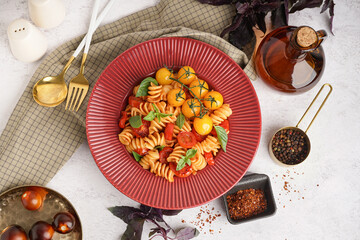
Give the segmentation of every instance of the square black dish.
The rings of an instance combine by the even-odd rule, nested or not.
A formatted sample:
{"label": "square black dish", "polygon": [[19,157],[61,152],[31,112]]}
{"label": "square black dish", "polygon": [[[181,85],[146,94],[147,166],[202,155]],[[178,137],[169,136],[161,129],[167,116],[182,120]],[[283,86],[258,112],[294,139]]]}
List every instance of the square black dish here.
{"label": "square black dish", "polygon": [[[251,173],[253,174],[246,175],[230,190],[222,196],[224,203],[228,220],[232,224],[238,224],[261,218],[267,217],[275,214],[276,210],[276,205],[271,186],[270,180],[268,176],[264,174],[257,174]],[[227,200],[227,196],[235,193],[240,190],[245,190],[250,188],[257,189],[261,189],[264,193],[267,203],[267,207],[265,211],[257,215],[252,216],[247,218],[236,220],[231,218],[229,212]]]}

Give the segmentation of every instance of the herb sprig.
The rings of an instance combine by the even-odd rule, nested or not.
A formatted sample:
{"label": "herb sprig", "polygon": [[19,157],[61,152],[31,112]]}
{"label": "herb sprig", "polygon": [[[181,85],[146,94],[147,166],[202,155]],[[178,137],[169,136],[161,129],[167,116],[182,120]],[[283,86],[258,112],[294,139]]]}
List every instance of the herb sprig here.
{"label": "herb sprig", "polygon": [[179,171],[185,167],[185,164],[188,164],[186,165],[191,166],[191,158],[195,157],[195,156],[197,152],[197,150],[195,149],[189,149],[188,151],[187,149],[186,155],[181,157],[177,165],[176,170],[177,171]]}
{"label": "herb sprig", "polygon": [[149,121],[151,121],[155,119],[155,117],[157,118],[159,123],[161,122],[161,118],[168,117],[168,116],[172,116],[174,114],[169,114],[161,113],[154,103],[152,103],[153,107],[155,111],[150,111],[147,116],[144,117],[144,120]]}

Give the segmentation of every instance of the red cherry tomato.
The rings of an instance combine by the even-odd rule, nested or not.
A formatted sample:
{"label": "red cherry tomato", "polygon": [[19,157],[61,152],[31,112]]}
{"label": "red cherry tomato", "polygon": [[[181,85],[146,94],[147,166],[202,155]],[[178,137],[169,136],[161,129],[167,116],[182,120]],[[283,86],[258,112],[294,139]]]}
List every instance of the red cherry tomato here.
{"label": "red cherry tomato", "polygon": [[53,236],[54,232],[54,228],[49,224],[43,221],[39,221],[34,224],[29,232],[29,234],[30,240],[51,240]]}
{"label": "red cherry tomato", "polygon": [[192,132],[195,136],[197,142],[201,142],[206,139],[207,135],[201,135],[196,132],[195,127],[194,129],[193,127]]}
{"label": "red cherry tomato", "polygon": [[141,98],[132,96],[130,96],[129,99],[129,104],[133,107],[139,108],[137,107],[141,106],[139,105],[144,102]]}
{"label": "red cherry tomato", "polygon": [[[229,121],[227,119],[225,120],[218,125],[222,127],[223,127],[227,133],[229,130]],[[217,137],[217,134],[215,128],[213,128],[211,132],[212,135],[216,137]]]}
{"label": "red cherry tomato", "polygon": [[197,143],[195,135],[191,132],[180,132],[177,137],[178,142],[182,147],[186,148],[190,148],[194,146]]}
{"label": "red cherry tomato", "polygon": [[28,210],[33,211],[38,209],[42,206],[43,200],[43,196],[42,198],[41,194],[36,191],[30,190],[28,190],[22,194],[21,200],[24,207]]}
{"label": "red cherry tomato", "polygon": [[173,133],[173,132],[175,125],[174,123],[167,123],[165,130],[165,139],[170,141],[171,139],[172,141]]}
{"label": "red cherry tomato", "polygon": [[173,152],[173,148],[169,147],[166,147],[162,149],[159,153],[159,157],[160,157],[159,161],[164,164],[167,163],[167,159],[169,155]]}
{"label": "red cherry tomato", "polygon": [[169,165],[170,168],[174,173],[177,177],[183,177],[181,178],[188,177],[193,172],[192,167],[187,165],[187,164],[184,165],[186,166],[182,169],[178,171],[176,170],[177,164],[173,162],[170,162]]}
{"label": "red cherry tomato", "polygon": [[59,233],[64,234],[71,232],[74,228],[76,223],[75,218],[71,213],[67,212],[59,212],[61,213],[57,213],[54,217],[53,224],[54,229]]}
{"label": "red cherry tomato", "polygon": [[148,153],[149,149],[145,148],[139,148],[135,149],[135,152],[142,156],[144,156]]}
{"label": "red cherry tomato", "polygon": [[127,115],[128,114],[124,111],[121,112],[121,117],[119,123],[119,127],[121,128],[125,128],[125,125],[128,118]]}
{"label": "red cherry tomato", "polygon": [[204,155],[205,159],[209,165],[214,165],[215,163],[213,156],[214,155],[210,152],[204,152]]}
{"label": "red cherry tomato", "polygon": [[21,226],[17,225],[11,225],[4,229],[0,234],[0,239],[3,240],[28,240],[27,235],[25,231]]}
{"label": "red cherry tomato", "polygon": [[132,128],[132,131],[135,136],[139,138],[143,138],[148,136],[149,134],[149,130],[150,122],[142,119],[142,125],[138,128]]}

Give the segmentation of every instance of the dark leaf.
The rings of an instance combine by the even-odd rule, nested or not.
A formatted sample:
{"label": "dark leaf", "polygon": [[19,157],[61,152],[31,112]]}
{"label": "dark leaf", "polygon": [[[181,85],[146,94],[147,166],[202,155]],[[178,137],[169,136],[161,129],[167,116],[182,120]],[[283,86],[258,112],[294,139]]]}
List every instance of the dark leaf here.
{"label": "dark leaf", "polygon": [[126,206],[118,206],[116,207],[112,207],[107,209],[112,213],[112,214],[121,219],[126,223],[129,224],[132,219],[133,221],[133,213],[138,213],[142,212],[140,209]]}
{"label": "dark leaf", "polygon": [[334,9],[334,7],[335,5],[333,0],[325,0],[320,13],[322,13],[326,11],[328,9],[329,9],[330,19],[330,30],[333,35],[333,29],[332,31],[333,25]]}
{"label": "dark leaf", "polygon": [[256,20],[258,28],[264,33],[266,32],[266,30],[265,15],[267,14],[263,13],[257,13],[256,16]]}
{"label": "dark leaf", "polygon": [[272,11],[276,9],[281,6],[281,2],[279,1],[275,1],[273,2],[264,3],[260,3],[256,6],[254,6],[254,12],[259,13],[263,13],[267,14],[267,13]]}
{"label": "dark leaf", "polygon": [[186,240],[191,239],[199,235],[199,231],[196,228],[186,227],[179,230],[176,235],[176,239],[179,240]]}
{"label": "dark leaf", "polygon": [[329,7],[330,6],[330,2],[334,2],[331,0],[324,0],[324,4],[323,5],[320,13],[322,13],[326,11]]}
{"label": "dark leaf", "polygon": [[141,204],[140,209],[146,214],[146,218],[149,219],[155,220],[159,222],[164,222],[163,217],[162,211],[159,209],[151,207]]}
{"label": "dark leaf", "polygon": [[310,8],[319,7],[321,6],[323,0],[299,0],[291,7],[290,12],[290,13],[294,13],[294,12],[302,10],[306,8]]}
{"label": "dark leaf", "polygon": [[122,240],[141,240],[141,237],[143,229],[144,219],[132,219],[129,223],[126,230],[123,235],[121,239]]}
{"label": "dark leaf", "polygon": [[284,2],[280,7],[275,10],[274,9],[271,13],[271,21],[274,28],[277,28],[283,26],[287,26],[288,24],[289,11],[288,0],[284,0]]}
{"label": "dark leaf", "polygon": [[232,2],[232,0],[197,0],[201,3],[209,4],[214,5],[220,5],[231,4]]}
{"label": "dark leaf", "polygon": [[163,215],[168,216],[174,216],[179,214],[182,210],[165,210],[163,209],[162,211]]}
{"label": "dark leaf", "polygon": [[243,16],[238,14],[236,14],[231,25],[228,27],[224,29],[220,35],[220,37],[222,37],[226,34],[232,31],[234,31],[238,29],[242,23],[243,19]]}
{"label": "dark leaf", "polygon": [[251,26],[247,24],[247,20],[248,19],[244,18],[239,25],[240,26],[233,31],[229,33],[229,40],[231,44],[240,49],[241,49],[255,37],[253,36],[255,36]]}

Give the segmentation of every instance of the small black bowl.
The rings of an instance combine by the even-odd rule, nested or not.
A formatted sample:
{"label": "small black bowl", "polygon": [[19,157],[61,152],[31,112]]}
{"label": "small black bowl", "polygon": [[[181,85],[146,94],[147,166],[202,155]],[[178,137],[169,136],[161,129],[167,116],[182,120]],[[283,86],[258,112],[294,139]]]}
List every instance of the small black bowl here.
{"label": "small black bowl", "polygon": [[[247,175],[246,175],[230,190],[222,196],[224,203],[228,220],[232,224],[238,224],[246,222],[253,220],[270,216],[275,214],[276,210],[276,205],[271,186],[270,180],[268,176],[264,174],[258,174],[252,173]],[[248,188],[259,189],[263,190],[267,201],[267,209],[263,212],[257,215],[252,216],[247,218],[236,220],[231,218],[229,213],[227,201],[227,196],[235,193],[240,190],[250,189]]]}

